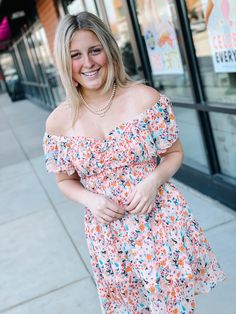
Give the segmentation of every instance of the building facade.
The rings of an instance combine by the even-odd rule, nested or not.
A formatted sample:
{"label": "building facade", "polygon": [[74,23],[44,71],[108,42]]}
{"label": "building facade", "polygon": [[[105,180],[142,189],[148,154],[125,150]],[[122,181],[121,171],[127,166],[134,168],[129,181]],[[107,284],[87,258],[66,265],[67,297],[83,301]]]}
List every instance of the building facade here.
{"label": "building facade", "polygon": [[58,1],[50,0],[36,0],[34,10],[28,14],[34,15],[30,23],[21,26],[21,34],[15,33],[8,45],[2,51],[0,58],[1,69],[10,89],[14,76],[21,86],[25,96],[51,110],[64,98],[64,92],[59,82],[53,60],[53,39],[56,27],[61,16],[67,13],[75,14],[84,10],[89,11],[101,17],[109,26],[119,45],[127,72],[135,79],[144,79],[148,85],[152,86],[172,99],[180,131],[180,138],[183,144],[185,155],[183,165],[177,174],[176,178],[231,207],[236,209],[236,66],[236,2],[232,0],[82,0],[62,0]]}

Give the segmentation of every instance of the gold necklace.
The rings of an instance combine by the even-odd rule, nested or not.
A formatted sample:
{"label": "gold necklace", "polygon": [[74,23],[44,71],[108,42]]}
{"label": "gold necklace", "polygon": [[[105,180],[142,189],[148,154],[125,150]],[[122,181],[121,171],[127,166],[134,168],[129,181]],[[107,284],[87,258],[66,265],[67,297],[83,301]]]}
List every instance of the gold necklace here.
{"label": "gold necklace", "polygon": [[103,107],[98,109],[96,109],[87,103],[85,99],[84,98],[80,92],[79,94],[84,104],[88,110],[94,114],[98,115],[102,118],[109,109],[111,105],[113,100],[116,93],[116,83],[114,82],[111,96],[110,97],[107,104]]}

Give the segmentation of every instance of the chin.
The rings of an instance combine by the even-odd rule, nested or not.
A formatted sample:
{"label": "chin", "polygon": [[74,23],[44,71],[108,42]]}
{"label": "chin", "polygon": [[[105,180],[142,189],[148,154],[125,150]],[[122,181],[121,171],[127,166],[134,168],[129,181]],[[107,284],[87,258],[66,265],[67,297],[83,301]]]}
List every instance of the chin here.
{"label": "chin", "polygon": [[103,88],[103,87],[105,83],[106,82],[96,82],[92,83],[92,82],[89,84],[82,84],[82,86],[84,89],[93,90],[98,90],[102,88]]}

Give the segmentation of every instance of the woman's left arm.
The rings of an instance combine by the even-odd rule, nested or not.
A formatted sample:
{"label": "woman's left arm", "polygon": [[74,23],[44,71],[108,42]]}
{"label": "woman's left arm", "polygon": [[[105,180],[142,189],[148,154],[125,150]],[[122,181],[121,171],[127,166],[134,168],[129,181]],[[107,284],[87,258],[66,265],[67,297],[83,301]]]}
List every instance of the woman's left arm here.
{"label": "woman's left arm", "polygon": [[177,139],[170,148],[167,149],[166,152],[161,155],[161,159],[160,163],[153,173],[152,173],[154,181],[157,182],[158,187],[164,183],[169,179],[177,172],[181,165],[183,160],[183,150],[182,145],[179,139]]}
{"label": "woman's left arm", "polygon": [[135,186],[131,190],[127,200],[127,205],[126,210],[130,212],[135,214],[139,213],[143,214],[147,213],[151,211],[155,202],[157,193],[160,186],[171,178],[177,171],[180,167],[182,163],[183,159],[183,151],[182,146],[179,139],[177,139],[170,148],[167,149],[166,152],[161,155],[161,160],[159,164],[155,170],[141,182]]}

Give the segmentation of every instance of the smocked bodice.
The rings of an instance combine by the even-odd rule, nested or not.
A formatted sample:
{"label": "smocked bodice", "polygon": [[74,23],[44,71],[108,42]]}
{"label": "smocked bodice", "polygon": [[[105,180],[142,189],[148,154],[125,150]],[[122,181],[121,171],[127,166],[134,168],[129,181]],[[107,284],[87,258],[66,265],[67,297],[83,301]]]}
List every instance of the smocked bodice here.
{"label": "smocked bodice", "polygon": [[110,131],[104,140],[100,140],[89,137],[77,136],[72,137],[45,134],[44,139],[44,148],[46,156],[46,162],[48,171],[57,172],[66,172],[70,175],[76,170],[81,179],[81,183],[88,189],[97,193],[100,193],[124,202],[130,186],[134,185],[141,181],[144,177],[154,170],[162,153],[177,139],[178,132],[169,99],[162,94],[160,100],[151,107],[139,114],[133,119],[122,124]]}

